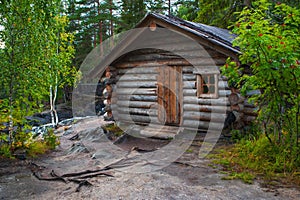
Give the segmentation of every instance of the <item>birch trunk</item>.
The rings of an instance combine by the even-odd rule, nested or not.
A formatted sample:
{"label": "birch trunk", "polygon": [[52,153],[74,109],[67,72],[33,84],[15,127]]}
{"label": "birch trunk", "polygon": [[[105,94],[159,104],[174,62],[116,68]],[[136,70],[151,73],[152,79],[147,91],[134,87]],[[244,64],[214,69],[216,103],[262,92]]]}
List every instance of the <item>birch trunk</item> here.
{"label": "birch trunk", "polygon": [[51,122],[54,127],[55,124],[55,120],[53,110],[53,96],[52,85],[50,85],[49,91],[50,109],[51,118]]}
{"label": "birch trunk", "polygon": [[56,104],[57,93],[58,81],[57,76],[56,74],[55,85],[54,91],[53,106],[53,111],[55,119],[55,125],[59,124],[58,123],[58,119],[59,121],[58,116],[55,106]]}
{"label": "birch trunk", "polygon": [[54,89],[53,91],[53,87],[54,86],[50,85],[49,93],[50,101],[50,110],[51,118],[51,122],[53,126],[56,126],[58,122],[58,117],[57,112],[55,108],[56,101],[57,95],[57,91],[58,83],[57,76],[56,76]]}
{"label": "birch trunk", "polygon": [[10,112],[9,119],[9,143],[12,148],[13,138],[13,116],[12,118],[13,110],[13,85],[12,80],[11,78],[10,87],[9,105],[10,109],[9,107],[10,111],[8,112]]}

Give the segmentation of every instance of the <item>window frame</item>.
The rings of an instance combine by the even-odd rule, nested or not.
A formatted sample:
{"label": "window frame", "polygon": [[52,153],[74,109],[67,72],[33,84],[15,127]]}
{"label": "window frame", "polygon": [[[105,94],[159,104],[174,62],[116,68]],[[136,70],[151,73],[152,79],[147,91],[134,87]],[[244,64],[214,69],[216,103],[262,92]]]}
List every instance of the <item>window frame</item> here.
{"label": "window frame", "polygon": [[[213,99],[219,98],[219,90],[218,86],[219,78],[219,74],[217,73],[204,73],[198,74],[198,73],[196,74],[197,78],[196,83],[197,93],[197,97],[200,98],[215,98]],[[209,89],[209,87],[214,86],[214,93],[204,93],[203,90],[204,85],[206,85]],[[214,83],[204,83],[204,76],[208,76],[207,80],[210,80],[210,77],[213,76],[214,78]]]}

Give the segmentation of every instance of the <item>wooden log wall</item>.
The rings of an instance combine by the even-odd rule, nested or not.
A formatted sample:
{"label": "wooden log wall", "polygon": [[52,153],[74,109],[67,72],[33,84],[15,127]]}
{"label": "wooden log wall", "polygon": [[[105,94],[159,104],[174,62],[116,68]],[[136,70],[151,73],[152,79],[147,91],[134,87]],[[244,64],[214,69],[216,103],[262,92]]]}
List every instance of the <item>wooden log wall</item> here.
{"label": "wooden log wall", "polygon": [[[227,99],[231,93],[230,89],[225,78],[219,75],[219,97],[216,99],[210,99],[198,98],[196,84],[197,76],[194,72],[194,67],[188,62],[179,56],[175,55],[171,53],[153,49],[143,49],[143,50],[132,52],[123,57],[111,64],[117,70],[116,77],[117,82],[114,89],[113,102],[115,105],[113,111],[114,118],[124,122],[129,121],[133,121],[138,124],[160,123],[157,117],[159,108],[157,96],[157,86],[158,68],[162,66],[182,66],[182,111],[183,109],[181,126],[201,130],[207,130],[208,127],[214,129],[220,129],[223,125],[227,113],[231,111],[230,103]],[[206,48],[206,50],[215,61],[215,66],[221,66],[225,64],[227,57],[217,52],[212,49]],[[202,66],[211,65],[208,58],[192,57],[196,54],[190,50],[191,59],[196,60],[197,66]],[[250,112],[251,107],[245,107],[245,112]],[[183,49],[187,55],[189,50]]]}
{"label": "wooden log wall", "polygon": [[246,125],[247,125],[254,121],[258,115],[258,107],[256,106],[247,99],[251,98],[254,95],[260,94],[260,91],[258,90],[254,90],[249,92],[246,94],[246,97],[243,103],[244,107],[243,111],[244,117],[243,121],[244,121]]}
{"label": "wooden log wall", "polygon": [[[219,98],[213,99],[201,98],[197,97],[196,78],[197,75],[193,73],[195,68],[192,66],[188,66],[183,68],[183,117],[184,119],[183,126],[194,129],[203,130],[207,130],[208,128],[218,130],[222,127],[226,117],[226,113],[230,111],[230,107],[228,101],[228,97],[230,94],[230,90],[226,81],[224,81],[220,75],[218,85],[219,89]],[[223,57],[223,62],[217,64],[220,65],[225,64],[225,60]]]}

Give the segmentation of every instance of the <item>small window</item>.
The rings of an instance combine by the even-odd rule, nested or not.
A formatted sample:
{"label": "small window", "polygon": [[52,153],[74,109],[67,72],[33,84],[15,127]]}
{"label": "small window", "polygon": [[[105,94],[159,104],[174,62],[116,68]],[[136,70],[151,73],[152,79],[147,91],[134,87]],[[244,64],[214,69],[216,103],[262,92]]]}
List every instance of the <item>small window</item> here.
{"label": "small window", "polygon": [[197,77],[197,96],[203,98],[218,98],[218,74],[198,74]]}

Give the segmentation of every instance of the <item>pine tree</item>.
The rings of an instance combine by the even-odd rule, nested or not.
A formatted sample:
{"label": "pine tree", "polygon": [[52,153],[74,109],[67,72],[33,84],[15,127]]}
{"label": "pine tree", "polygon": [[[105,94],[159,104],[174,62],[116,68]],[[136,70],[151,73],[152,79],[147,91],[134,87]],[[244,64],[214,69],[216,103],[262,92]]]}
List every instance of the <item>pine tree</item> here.
{"label": "pine tree", "polygon": [[179,7],[178,8],[176,12],[176,16],[185,20],[192,21],[193,21],[197,18],[197,14],[199,10],[199,7],[198,0],[190,0],[186,1],[180,0],[173,4]]}
{"label": "pine tree", "polygon": [[146,7],[146,2],[145,4],[144,0],[122,0],[121,3],[120,21],[118,29],[118,32],[120,32],[128,30],[132,28],[144,17],[147,12]]}
{"label": "pine tree", "polygon": [[68,30],[74,32],[75,36],[75,46],[76,52],[74,62],[74,64],[78,69],[89,52],[98,45],[102,43],[107,38],[114,34],[114,29],[117,19],[115,15],[117,7],[112,0],[106,0],[102,1],[98,0],[68,0],[67,11],[68,15],[70,19]]}
{"label": "pine tree", "polygon": [[156,13],[169,14],[167,13],[168,7],[167,1],[163,0],[145,0],[146,8],[148,12],[154,12]]}

